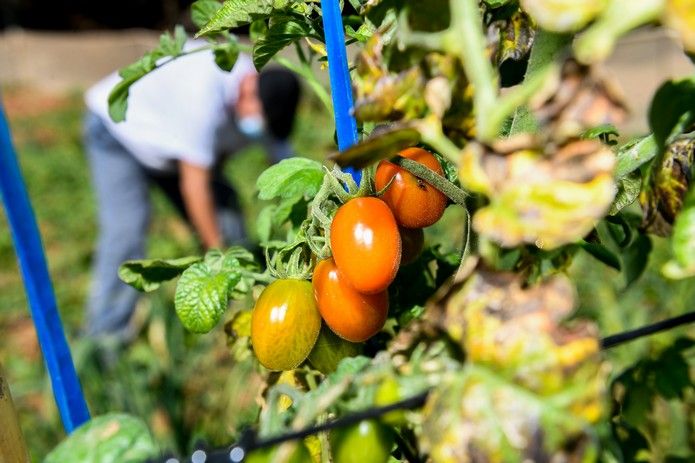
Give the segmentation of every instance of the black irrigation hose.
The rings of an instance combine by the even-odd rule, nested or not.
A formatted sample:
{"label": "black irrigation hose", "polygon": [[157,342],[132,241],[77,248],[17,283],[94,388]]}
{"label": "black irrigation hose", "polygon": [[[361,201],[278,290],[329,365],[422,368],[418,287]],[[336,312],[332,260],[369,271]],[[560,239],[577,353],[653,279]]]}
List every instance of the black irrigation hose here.
{"label": "black irrigation hose", "polygon": [[606,337],[601,339],[601,348],[605,350],[630,341],[662,331],[666,330],[689,323],[695,322],[695,312],[691,312],[682,315],[667,319],[632,330],[627,331]]}
{"label": "black irrigation hose", "polygon": [[[357,412],[314,426],[268,438],[257,439],[254,430],[248,429],[243,433],[239,442],[225,449],[218,449],[207,452],[203,450],[197,450],[187,461],[194,463],[236,463],[241,462],[249,451],[273,446],[287,441],[301,439],[322,432],[336,428],[355,424],[363,420],[377,418],[391,411],[402,409],[414,409],[423,406],[430,391],[426,391],[409,398],[383,407],[376,407]],[[695,322],[695,312],[691,312],[682,315],[667,319],[632,330],[619,333],[605,337],[600,340],[601,349],[609,349],[627,342],[686,324]],[[167,463],[180,463],[176,458],[155,460],[156,462]]]}

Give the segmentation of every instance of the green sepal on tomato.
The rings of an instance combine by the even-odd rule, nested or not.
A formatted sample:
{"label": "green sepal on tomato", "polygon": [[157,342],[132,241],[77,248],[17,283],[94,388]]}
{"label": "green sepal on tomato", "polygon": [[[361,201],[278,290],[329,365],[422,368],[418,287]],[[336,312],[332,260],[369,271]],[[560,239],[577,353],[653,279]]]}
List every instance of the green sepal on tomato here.
{"label": "green sepal on tomato", "polygon": [[[407,228],[421,228],[429,226],[435,223],[442,217],[448,201],[447,196],[427,182],[417,177],[406,170],[387,160],[382,160],[378,165],[375,177],[375,186],[377,191],[384,190],[381,198],[391,209],[398,224]],[[413,147],[401,151],[397,154],[403,157],[419,163],[440,175],[444,174],[442,166],[433,154],[421,148]]]}
{"label": "green sepal on tomato", "polygon": [[389,299],[388,292],[384,290],[375,294],[364,294],[353,288],[332,258],[320,261],[314,270],[312,282],[319,311],[324,321],[333,332],[345,340],[352,342],[362,342],[372,337],[382,329],[387,319]]}
{"label": "green sepal on tomato", "polygon": [[377,420],[364,420],[355,425],[332,430],[329,438],[331,447],[332,459],[333,463],[386,463],[389,459],[390,454],[394,441],[394,435],[392,430]]}
{"label": "green sepal on tomato", "polygon": [[316,342],[321,326],[321,316],[316,305],[312,284],[307,280],[281,279],[273,282],[265,288],[258,299],[252,312],[251,329],[251,339],[254,352],[260,363],[268,369],[277,371],[294,369],[306,359]]}
{"label": "green sepal on tomato", "polygon": [[338,209],[331,224],[330,233],[331,250],[336,264],[345,280],[357,291],[364,294],[374,294],[384,292],[396,276],[401,260],[401,240],[396,221],[393,214],[384,201],[374,197],[358,197],[348,201]]}

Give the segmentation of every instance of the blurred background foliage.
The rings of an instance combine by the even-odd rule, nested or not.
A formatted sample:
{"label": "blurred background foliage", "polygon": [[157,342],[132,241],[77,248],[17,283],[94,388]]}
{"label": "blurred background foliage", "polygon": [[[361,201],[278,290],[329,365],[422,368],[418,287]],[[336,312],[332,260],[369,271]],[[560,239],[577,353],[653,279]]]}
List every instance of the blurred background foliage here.
{"label": "blurred background foliage", "polygon": [[[219,446],[233,441],[244,424],[255,421],[257,395],[262,385],[251,364],[233,362],[222,333],[197,336],[184,332],[173,311],[173,284],[141,299],[135,321],[140,328],[138,338],[120,355],[107,364],[97,347],[79,338],[96,230],[94,201],[81,140],[82,100],[78,92],[58,96],[20,87],[4,88],[3,103],[9,116],[17,151],[41,230],[61,313],[90,408],[95,415],[110,411],[127,411],[145,419],[163,448],[175,453],[187,452],[200,443]],[[682,461],[695,447],[695,392],[691,382],[695,374],[695,349],[690,345],[675,353],[668,349],[679,337],[695,338],[695,327],[684,327],[605,352],[612,366],[611,379],[619,378],[613,389],[622,407],[632,407],[628,422],[618,423],[626,439],[649,440],[653,453],[634,456],[648,461]],[[39,461],[64,435],[52,396],[28,311],[4,214],[0,214],[0,362],[4,365],[32,457]],[[690,280],[669,282],[657,273],[668,257],[667,242],[652,236],[654,248],[648,272],[628,288],[619,273],[581,253],[568,270],[577,286],[580,303],[577,313],[597,320],[604,336],[694,309],[695,287]],[[161,194],[154,190],[154,215],[148,247],[150,256],[176,257],[198,252],[196,241]],[[308,96],[303,102],[293,138],[298,154],[320,160],[334,149],[332,120],[319,103]],[[231,159],[226,171],[240,193],[249,229],[254,231],[254,219],[262,204],[254,198],[255,179],[267,165],[263,152],[252,147]],[[427,242],[451,249],[460,245],[462,211],[450,207],[442,221],[427,231]],[[652,393],[659,385],[654,376],[661,376],[667,384],[683,386],[669,395]],[[633,397],[625,398],[625,384],[630,381],[641,386],[628,388]]]}

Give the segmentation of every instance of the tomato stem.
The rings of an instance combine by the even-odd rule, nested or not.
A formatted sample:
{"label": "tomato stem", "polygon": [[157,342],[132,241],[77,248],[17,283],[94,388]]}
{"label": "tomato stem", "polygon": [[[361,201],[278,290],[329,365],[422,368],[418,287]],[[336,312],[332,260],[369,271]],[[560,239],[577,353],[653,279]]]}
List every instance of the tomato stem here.
{"label": "tomato stem", "polygon": [[417,177],[427,182],[440,191],[454,202],[466,208],[466,199],[469,195],[465,191],[458,187],[447,179],[421,164],[415,161],[399,156],[397,156],[390,161],[411,173]]}

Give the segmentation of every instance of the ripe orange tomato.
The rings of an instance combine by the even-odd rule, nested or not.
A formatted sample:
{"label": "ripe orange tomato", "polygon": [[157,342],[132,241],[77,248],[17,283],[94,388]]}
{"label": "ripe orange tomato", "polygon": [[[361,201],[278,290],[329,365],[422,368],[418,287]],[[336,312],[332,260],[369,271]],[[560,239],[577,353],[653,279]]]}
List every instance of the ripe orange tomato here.
{"label": "ripe orange tomato", "polygon": [[329,258],[321,261],[315,268],[312,280],[316,299],[320,313],[329,328],[336,334],[347,341],[356,342],[365,341],[381,330],[386,320],[388,309],[388,294],[387,290],[374,294],[366,294],[360,293],[344,281],[342,274],[333,260]]}
{"label": "ripe orange tomato", "polygon": [[311,283],[304,280],[283,279],[275,281],[265,288],[257,301],[252,313],[251,328],[251,338],[253,350],[261,364],[271,370],[287,370],[295,368],[307,358],[317,340],[321,326],[321,318],[314,297]]}
{"label": "ripe orange tomato", "polygon": [[[441,192],[428,183],[387,160],[383,160],[378,165],[375,178],[375,185],[377,190],[382,190],[393,180],[388,188],[381,197],[391,209],[398,223],[407,228],[420,228],[430,226],[439,220],[443,214],[447,203],[447,197]],[[399,155],[417,162],[427,167],[437,173],[443,176],[443,170],[437,159],[429,152],[420,148],[407,148],[399,153]]]}
{"label": "ripe orange tomato", "polygon": [[401,255],[401,241],[396,222],[390,209],[382,200],[372,197],[358,197],[349,201],[339,208],[331,224],[331,247],[334,260],[342,275],[358,292],[368,294],[380,293],[385,290],[395,277],[399,267]]}
{"label": "ripe orange tomato", "polygon": [[419,256],[422,251],[424,244],[424,233],[422,228],[409,229],[411,228],[398,227],[401,236],[402,248],[401,265],[407,265],[415,261]]}

